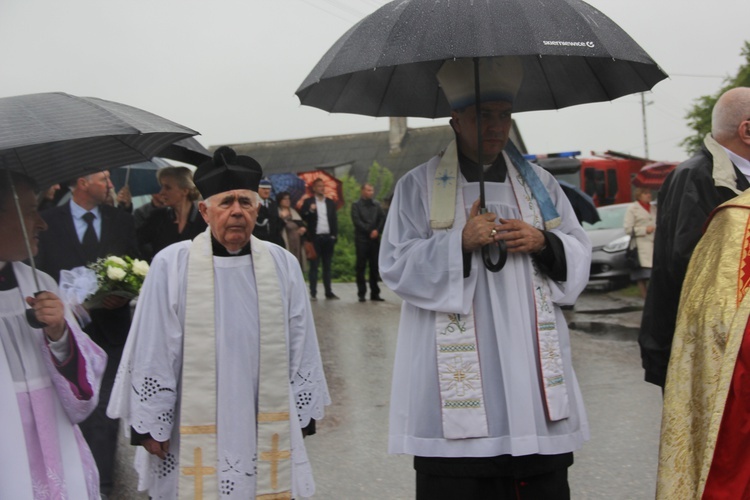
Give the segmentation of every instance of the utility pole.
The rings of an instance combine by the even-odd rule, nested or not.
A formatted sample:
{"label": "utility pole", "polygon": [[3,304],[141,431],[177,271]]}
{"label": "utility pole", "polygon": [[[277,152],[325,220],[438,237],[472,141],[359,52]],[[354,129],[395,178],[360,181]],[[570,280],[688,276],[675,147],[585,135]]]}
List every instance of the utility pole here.
{"label": "utility pole", "polygon": [[645,158],[649,159],[649,152],[647,130],[646,107],[645,92],[641,92],[641,101],[642,115],[643,135]]}

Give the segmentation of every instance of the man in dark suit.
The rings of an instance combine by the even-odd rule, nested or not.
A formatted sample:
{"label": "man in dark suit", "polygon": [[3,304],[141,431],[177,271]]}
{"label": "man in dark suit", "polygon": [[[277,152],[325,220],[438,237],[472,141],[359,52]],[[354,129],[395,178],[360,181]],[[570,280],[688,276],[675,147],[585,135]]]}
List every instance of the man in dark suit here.
{"label": "man in dark suit", "polygon": [[385,214],[380,204],[374,200],[374,188],[371,184],[367,183],[361,187],[361,198],[351,205],[351,217],[354,225],[356,257],[356,279],[358,290],[358,297],[360,302],[364,302],[367,291],[367,282],[365,278],[365,270],[369,265],[369,273],[370,297],[372,301],[385,301],[380,295],[378,264],[380,241],[385,222]]}
{"label": "man in dark suit", "polygon": [[316,301],[318,270],[318,263],[322,261],[325,295],[327,299],[336,299],[340,298],[333,293],[331,285],[331,264],[338,232],[336,208],[335,202],[325,196],[325,185],[323,179],[316,179],[313,183],[312,188],[314,195],[303,202],[301,215],[308,227],[307,235],[314,244],[317,255],[317,259],[309,260],[309,278],[311,299]]}
{"label": "man in dark suit", "polygon": [[[45,211],[42,215],[50,229],[40,234],[37,261],[38,267],[59,282],[60,271],[86,265],[96,259],[110,255],[137,257],[136,237],[132,215],[105,203],[113,188],[108,172],[104,171],[76,179],[70,185],[72,197],[69,203]],[[89,311],[92,322],[84,329],[94,341],[106,351],[108,360],[102,384],[97,408],[80,426],[92,452],[100,473],[101,492],[106,496],[110,493],[114,483],[113,479],[114,461],[117,442],[118,421],[109,419],[105,413],[121,356],[130,326],[130,313],[129,300],[114,296],[105,297],[102,308]]]}
{"label": "man in dark suit", "polygon": [[279,215],[277,203],[270,198],[272,187],[272,183],[267,179],[261,179],[258,189],[258,194],[260,198],[260,202],[257,220],[253,235],[258,238],[265,241],[269,241],[285,248],[282,233],[286,225]]}

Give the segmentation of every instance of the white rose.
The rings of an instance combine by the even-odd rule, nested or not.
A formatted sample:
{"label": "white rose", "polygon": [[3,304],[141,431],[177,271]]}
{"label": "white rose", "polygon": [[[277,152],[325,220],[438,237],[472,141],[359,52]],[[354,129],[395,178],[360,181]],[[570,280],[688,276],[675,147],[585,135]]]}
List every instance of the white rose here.
{"label": "white rose", "polygon": [[118,267],[108,266],[107,269],[107,276],[111,279],[115,281],[122,281],[126,275],[126,271]]}
{"label": "white rose", "polygon": [[115,264],[119,266],[126,267],[127,267],[127,263],[121,258],[116,256],[112,256],[107,259],[107,263],[110,264]]}
{"label": "white rose", "polygon": [[132,265],[132,270],[134,274],[140,276],[145,277],[149,269],[149,265],[146,261],[135,259]]}

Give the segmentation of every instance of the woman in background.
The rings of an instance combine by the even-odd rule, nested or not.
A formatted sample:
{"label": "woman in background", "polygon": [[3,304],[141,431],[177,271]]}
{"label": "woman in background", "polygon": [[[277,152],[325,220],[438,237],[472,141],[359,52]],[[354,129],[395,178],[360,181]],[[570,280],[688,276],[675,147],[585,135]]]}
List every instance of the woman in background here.
{"label": "woman in background", "polygon": [[305,259],[302,238],[307,230],[301,217],[297,211],[291,207],[291,200],[290,193],[286,192],[280,192],[276,197],[276,201],[278,205],[279,216],[285,223],[285,227],[282,232],[282,236],[287,250],[295,256],[300,264],[300,266],[304,271],[304,263]]}
{"label": "woman in background", "polygon": [[635,188],[635,201],[629,206],[624,219],[624,228],[626,233],[634,237],[641,267],[630,271],[631,280],[637,281],[641,296],[645,298],[652,267],[654,240],[654,235],[656,228],[656,217],[657,207],[651,204],[652,195],[650,190],[646,188]]}
{"label": "woman in background", "polygon": [[164,208],[157,208],[152,211],[146,221],[137,231],[139,246],[142,256],[150,262],[157,253],[164,248],[174,243],[185,240],[191,240],[206,229],[207,225],[198,210],[195,202],[199,199],[200,195],[193,182],[192,173],[187,167],[175,166],[162,168],[157,171],[157,178],[161,187],[159,196],[164,204]]}

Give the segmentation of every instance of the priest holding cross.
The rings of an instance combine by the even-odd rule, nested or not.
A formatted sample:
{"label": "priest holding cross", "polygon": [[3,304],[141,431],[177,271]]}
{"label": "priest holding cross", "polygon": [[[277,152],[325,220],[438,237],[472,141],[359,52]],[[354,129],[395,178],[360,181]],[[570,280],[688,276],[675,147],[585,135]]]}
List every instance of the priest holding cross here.
{"label": "priest holding cross", "polygon": [[193,179],[204,199],[198,207],[209,228],[193,240],[176,243],[156,255],[143,287],[107,413],[114,418],[122,418],[131,434],[131,443],[140,445],[134,464],[140,475],[139,490],[147,490],[152,498],[237,499],[287,499],[312,496],[314,485],[302,438],[314,432],[314,424],[330,401],[319,352],[313,319],[302,273],[294,256],[278,246],[252,237],[259,206],[257,190],[263,171],[255,160],[224,147],[216,151],[213,159],[199,166]]}

